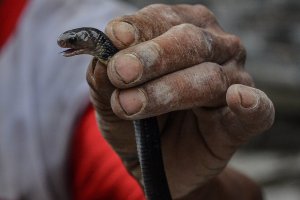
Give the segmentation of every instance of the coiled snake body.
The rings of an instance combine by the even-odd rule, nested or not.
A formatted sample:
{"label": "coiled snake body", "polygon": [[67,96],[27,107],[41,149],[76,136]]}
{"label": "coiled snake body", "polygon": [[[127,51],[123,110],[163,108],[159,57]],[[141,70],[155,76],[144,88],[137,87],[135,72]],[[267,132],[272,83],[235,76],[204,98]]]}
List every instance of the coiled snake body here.
{"label": "coiled snake body", "polygon": [[[157,121],[155,117],[143,119],[134,121],[135,133],[136,140],[139,160],[141,167],[145,193],[148,200],[171,200],[171,197],[164,169],[160,144],[160,136]],[[60,35],[57,41],[58,45],[63,48],[70,48],[62,52],[64,56],[68,57],[83,54],[88,54],[98,58],[102,63],[107,64],[109,60],[118,50],[104,33],[97,29],[88,27],[84,27],[67,31]]]}

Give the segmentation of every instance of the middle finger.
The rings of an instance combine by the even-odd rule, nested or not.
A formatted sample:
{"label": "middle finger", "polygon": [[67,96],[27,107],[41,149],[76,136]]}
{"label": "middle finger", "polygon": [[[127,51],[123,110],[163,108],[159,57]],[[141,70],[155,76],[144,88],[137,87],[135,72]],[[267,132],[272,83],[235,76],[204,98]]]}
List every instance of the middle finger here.
{"label": "middle finger", "polygon": [[162,35],[154,39],[123,50],[117,53],[111,60],[108,65],[108,75],[112,83],[119,88],[127,88],[132,87],[167,74],[205,62],[212,62],[222,64],[234,57],[242,48],[239,38],[233,35],[216,35],[208,31],[191,24],[180,24],[182,25],[175,26]]}

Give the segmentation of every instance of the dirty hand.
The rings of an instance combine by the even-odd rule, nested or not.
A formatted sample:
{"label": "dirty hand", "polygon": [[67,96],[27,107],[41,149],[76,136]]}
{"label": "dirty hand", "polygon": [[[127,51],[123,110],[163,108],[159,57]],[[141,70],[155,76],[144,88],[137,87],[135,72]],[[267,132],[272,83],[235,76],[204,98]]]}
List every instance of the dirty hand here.
{"label": "dirty hand", "polygon": [[273,105],[269,98],[261,91],[252,87],[254,82],[244,68],[245,56],[245,50],[238,37],[224,32],[217,22],[215,16],[206,8],[200,5],[177,5],[173,6],[163,5],[151,5],[139,11],[132,15],[120,17],[110,22],[105,31],[116,47],[121,50],[109,61],[107,68],[95,59],[91,62],[87,74],[87,79],[90,85],[92,101],[97,111],[98,122],[104,136],[120,156],[129,170],[138,178],[140,177],[132,123],[130,120],[154,116],[158,116],[160,128],[164,162],[171,193],[174,199],[187,197],[191,192],[202,187],[210,180],[218,176],[224,169],[230,158],[240,145],[248,141],[251,137],[264,131],[272,125],[274,117],[274,110]]}

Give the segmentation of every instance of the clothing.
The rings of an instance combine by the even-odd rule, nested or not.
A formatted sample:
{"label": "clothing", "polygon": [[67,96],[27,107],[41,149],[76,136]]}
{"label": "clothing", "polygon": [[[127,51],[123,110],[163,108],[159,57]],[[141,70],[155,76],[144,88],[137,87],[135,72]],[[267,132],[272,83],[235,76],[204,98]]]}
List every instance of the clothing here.
{"label": "clothing", "polygon": [[[87,0],[83,1],[77,0],[27,0],[23,10],[16,18],[21,17],[13,22],[17,22],[15,29],[11,29],[9,37],[5,37],[0,54],[0,199],[8,200],[21,199],[40,200],[57,199],[70,199],[70,194],[67,176],[70,149],[76,122],[89,104],[88,89],[85,79],[86,66],[90,60],[90,56],[77,56],[71,59],[65,58],[58,54],[60,50],[56,43],[57,36],[64,31],[75,27],[90,26],[102,29],[111,18],[135,10],[129,6],[116,1],[94,0]],[[17,1],[11,1],[15,9]],[[8,18],[10,13],[4,13]]]}
{"label": "clothing", "polygon": [[99,199],[116,200],[145,200],[142,190],[135,179],[128,174],[126,169],[122,164],[120,159],[107,143],[105,140],[99,133],[93,108],[90,106],[82,118],[81,121],[76,129],[76,133],[72,140],[71,166],[73,166],[71,171],[73,179],[71,184],[72,188],[73,199],[76,200]]}

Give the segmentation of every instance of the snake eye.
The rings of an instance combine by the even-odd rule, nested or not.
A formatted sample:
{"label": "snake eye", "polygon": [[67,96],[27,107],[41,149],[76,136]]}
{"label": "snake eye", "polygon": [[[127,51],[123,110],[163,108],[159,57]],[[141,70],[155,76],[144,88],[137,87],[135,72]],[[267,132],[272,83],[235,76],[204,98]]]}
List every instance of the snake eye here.
{"label": "snake eye", "polygon": [[77,40],[77,37],[72,37],[68,39],[68,42],[71,44],[75,44]]}

